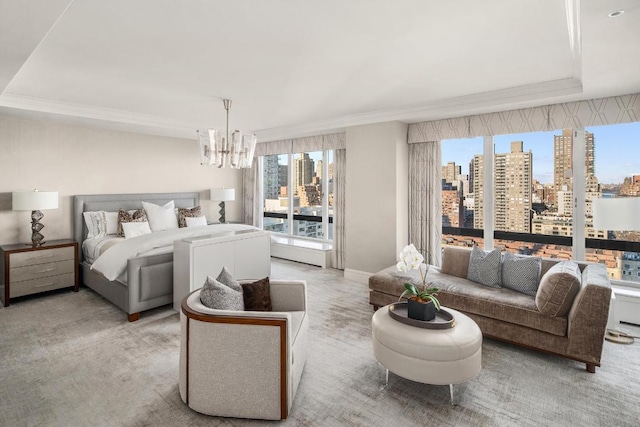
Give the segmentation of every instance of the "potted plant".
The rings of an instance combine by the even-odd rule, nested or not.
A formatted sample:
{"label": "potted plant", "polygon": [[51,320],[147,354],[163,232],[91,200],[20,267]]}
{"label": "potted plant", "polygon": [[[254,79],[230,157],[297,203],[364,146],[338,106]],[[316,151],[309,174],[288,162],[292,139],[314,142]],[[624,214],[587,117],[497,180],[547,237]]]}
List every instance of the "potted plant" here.
{"label": "potted plant", "polygon": [[408,299],[408,317],[414,319],[425,321],[431,320],[435,318],[436,312],[440,310],[440,303],[436,296],[439,289],[435,287],[428,288],[426,282],[426,278],[428,270],[428,265],[423,273],[422,265],[424,258],[422,254],[417,250],[412,243],[403,249],[400,254],[400,260],[397,265],[397,269],[403,272],[407,272],[411,270],[419,270],[420,275],[422,282],[422,286],[420,289],[412,283],[404,283],[405,291],[401,294],[400,299],[406,296],[410,295]]}

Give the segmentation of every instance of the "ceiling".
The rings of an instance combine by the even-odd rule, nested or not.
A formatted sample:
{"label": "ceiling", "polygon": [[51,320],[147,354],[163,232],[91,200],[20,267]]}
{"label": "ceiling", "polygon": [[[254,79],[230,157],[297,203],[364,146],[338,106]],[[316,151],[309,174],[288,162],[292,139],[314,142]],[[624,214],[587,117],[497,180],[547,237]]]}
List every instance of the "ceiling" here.
{"label": "ceiling", "polygon": [[[454,0],[334,0],[314,1],[284,0],[191,0],[187,2],[175,0],[0,0],[0,112],[29,117],[53,118],[86,125],[194,139],[196,128],[225,127],[224,97],[233,100],[229,127],[256,132],[261,141],[328,132],[355,125],[394,120],[414,122],[576,100],[640,92],[640,0]],[[618,8],[627,12],[614,19],[606,15]]]}

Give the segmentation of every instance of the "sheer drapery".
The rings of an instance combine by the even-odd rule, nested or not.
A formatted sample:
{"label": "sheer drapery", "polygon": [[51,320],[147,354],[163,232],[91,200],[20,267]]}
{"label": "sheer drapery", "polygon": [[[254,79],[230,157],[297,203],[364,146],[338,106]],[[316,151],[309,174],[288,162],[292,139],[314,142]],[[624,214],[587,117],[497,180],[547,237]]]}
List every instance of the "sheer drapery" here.
{"label": "sheer drapery", "polygon": [[249,169],[243,169],[243,192],[242,219],[243,223],[255,226],[258,226],[258,218],[260,214],[260,208],[261,204],[256,199],[256,195],[260,194],[258,187],[259,180],[257,179],[258,169],[258,160],[256,156],[252,161],[252,167]]}
{"label": "sheer drapery", "polygon": [[442,223],[441,194],[441,151],[440,140],[420,143],[409,144],[409,242],[414,244],[425,257],[425,259],[430,265],[441,266],[441,245]]}
{"label": "sheer drapery", "polygon": [[336,149],[334,152],[334,159],[333,192],[334,196],[333,207],[333,235],[332,264],[333,268],[341,269],[345,269],[345,195],[346,183],[345,179],[346,173],[346,149]]}

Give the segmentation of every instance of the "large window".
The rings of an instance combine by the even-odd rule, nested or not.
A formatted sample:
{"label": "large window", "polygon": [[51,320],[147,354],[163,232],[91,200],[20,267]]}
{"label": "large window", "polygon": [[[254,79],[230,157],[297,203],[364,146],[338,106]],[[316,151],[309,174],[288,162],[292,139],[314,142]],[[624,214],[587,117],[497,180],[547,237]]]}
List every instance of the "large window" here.
{"label": "large window", "polygon": [[[491,238],[490,247],[500,247],[511,252],[563,259],[575,257],[605,264],[611,278],[640,282],[640,230],[616,231],[594,229],[592,206],[594,198],[607,197],[640,197],[640,145],[640,123],[627,124],[596,127],[575,131],[571,129],[524,134],[495,136],[482,145],[483,138],[442,141],[443,182],[442,193],[443,215],[443,244],[468,245],[477,244],[483,247],[485,238]],[[492,221],[486,221],[487,206],[493,209]],[[573,170],[574,158],[585,166]],[[493,178],[487,181],[484,173],[488,166]],[[473,216],[473,228],[463,217]],[[462,215],[455,213],[456,206],[462,206]],[[487,157],[492,161],[489,165],[484,161]],[[469,193],[465,188],[465,182],[469,183]],[[583,196],[576,197],[574,189]]]}
{"label": "large window", "polygon": [[325,240],[331,240],[333,235],[332,230],[332,216],[333,196],[332,189],[333,167],[333,151],[316,151],[291,154],[270,155],[262,157],[264,209],[263,229],[288,235]]}

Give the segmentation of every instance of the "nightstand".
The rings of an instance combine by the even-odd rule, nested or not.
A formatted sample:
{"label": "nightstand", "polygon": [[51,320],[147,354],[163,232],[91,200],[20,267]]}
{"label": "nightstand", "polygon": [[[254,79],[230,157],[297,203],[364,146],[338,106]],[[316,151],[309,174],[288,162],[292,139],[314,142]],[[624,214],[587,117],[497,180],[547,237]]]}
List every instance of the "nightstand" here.
{"label": "nightstand", "polygon": [[0,299],[5,307],[9,306],[11,298],[34,294],[67,287],[74,287],[74,291],[78,292],[78,243],[71,240],[48,241],[37,248],[26,244],[0,245],[0,268],[4,271],[0,288]]}

